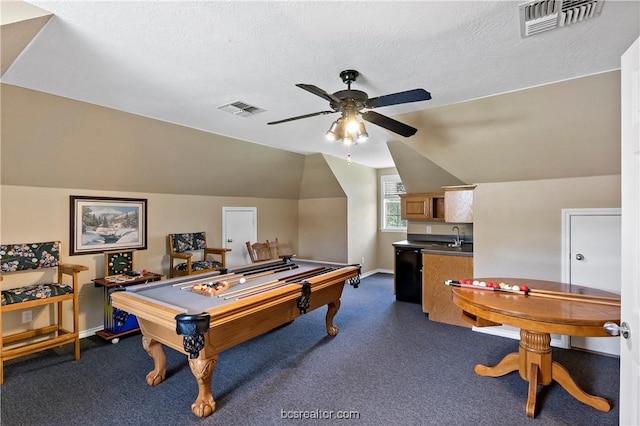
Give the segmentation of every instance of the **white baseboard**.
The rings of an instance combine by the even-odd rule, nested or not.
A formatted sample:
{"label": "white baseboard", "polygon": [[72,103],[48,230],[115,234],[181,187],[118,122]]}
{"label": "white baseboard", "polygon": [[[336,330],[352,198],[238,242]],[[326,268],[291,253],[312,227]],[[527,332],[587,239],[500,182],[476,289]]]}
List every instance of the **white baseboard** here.
{"label": "white baseboard", "polygon": [[365,273],[361,274],[361,278],[365,278],[374,274],[379,273],[392,274],[393,276],[393,272],[392,270],[380,269],[375,269],[373,270],[368,271]]}
{"label": "white baseboard", "polygon": [[79,332],[79,338],[91,337],[91,336],[95,335],[97,331],[103,330],[104,328],[103,326],[99,326],[91,329],[85,330]]}
{"label": "white baseboard", "polygon": [[[497,326],[493,327],[473,327],[472,330],[477,332],[482,333],[504,337],[516,340],[520,340],[520,329],[507,326]],[[552,334],[550,344],[554,347],[565,348],[565,349],[569,348],[568,341],[569,340],[567,336],[559,335]]]}

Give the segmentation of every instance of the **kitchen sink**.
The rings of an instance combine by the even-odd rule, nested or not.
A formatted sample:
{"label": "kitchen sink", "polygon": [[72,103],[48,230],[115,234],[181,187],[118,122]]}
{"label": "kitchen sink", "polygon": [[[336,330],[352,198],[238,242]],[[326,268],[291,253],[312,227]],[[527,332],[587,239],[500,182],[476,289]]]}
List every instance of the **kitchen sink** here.
{"label": "kitchen sink", "polygon": [[470,247],[468,244],[465,248],[465,244],[458,246],[453,246],[453,243],[439,242],[434,242],[430,243],[424,243],[422,248],[427,250],[448,251],[470,251]]}

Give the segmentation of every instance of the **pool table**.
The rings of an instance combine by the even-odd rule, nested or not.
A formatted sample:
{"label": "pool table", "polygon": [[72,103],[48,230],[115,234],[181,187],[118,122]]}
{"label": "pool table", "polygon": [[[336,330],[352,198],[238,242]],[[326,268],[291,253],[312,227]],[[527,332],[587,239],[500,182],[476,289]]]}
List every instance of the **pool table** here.
{"label": "pool table", "polygon": [[[340,300],[345,282],[357,287],[360,280],[360,266],[354,265],[285,258],[280,260],[255,263],[208,274],[178,278],[125,287],[111,294],[111,303],[115,310],[114,315],[124,312],[136,315],[142,332],[142,345],[154,362],[154,369],[146,375],[146,381],[151,386],[156,386],[164,380],[166,372],[166,361],[163,345],[188,355],[189,365],[198,385],[198,396],[190,408],[197,417],[207,417],[215,411],[215,402],[211,392],[211,378],[220,352],[294,320],[305,313],[327,305],[326,330],[330,336],[338,335],[338,329],[332,322],[340,306]],[[196,290],[208,285],[217,287],[222,282],[230,286],[214,296]]]}

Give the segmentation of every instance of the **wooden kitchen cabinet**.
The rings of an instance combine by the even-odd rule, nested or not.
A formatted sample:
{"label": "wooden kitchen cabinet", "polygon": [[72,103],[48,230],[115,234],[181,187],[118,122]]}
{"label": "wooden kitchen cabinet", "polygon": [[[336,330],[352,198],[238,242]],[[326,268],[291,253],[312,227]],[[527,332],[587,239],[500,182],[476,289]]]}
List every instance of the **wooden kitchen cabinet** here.
{"label": "wooden kitchen cabinet", "polygon": [[450,223],[473,223],[473,191],[476,186],[474,185],[463,185],[461,186],[453,186],[443,187],[444,191],[444,202],[445,222]]}
{"label": "wooden kitchen cabinet", "polygon": [[473,278],[473,257],[463,256],[427,254],[423,254],[423,280],[422,303],[423,312],[428,313],[430,320],[470,328],[470,324],[462,319],[462,310],[452,302],[451,288],[443,283],[449,279],[469,279]]}
{"label": "wooden kitchen cabinet", "polygon": [[445,221],[445,206],[444,193],[411,193],[400,195],[401,199],[401,215],[402,219],[409,220],[436,221]]}

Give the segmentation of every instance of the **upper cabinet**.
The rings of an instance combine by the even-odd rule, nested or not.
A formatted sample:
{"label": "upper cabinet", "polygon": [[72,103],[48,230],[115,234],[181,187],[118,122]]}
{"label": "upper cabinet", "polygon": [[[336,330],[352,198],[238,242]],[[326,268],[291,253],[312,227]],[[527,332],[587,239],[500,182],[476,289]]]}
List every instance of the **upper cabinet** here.
{"label": "upper cabinet", "polygon": [[461,186],[453,186],[443,187],[444,191],[444,202],[445,222],[452,223],[473,223],[473,191],[476,186],[474,185],[463,185]]}
{"label": "upper cabinet", "polygon": [[445,221],[445,201],[443,193],[412,193],[401,195],[401,215],[402,219],[411,220],[434,221]]}

